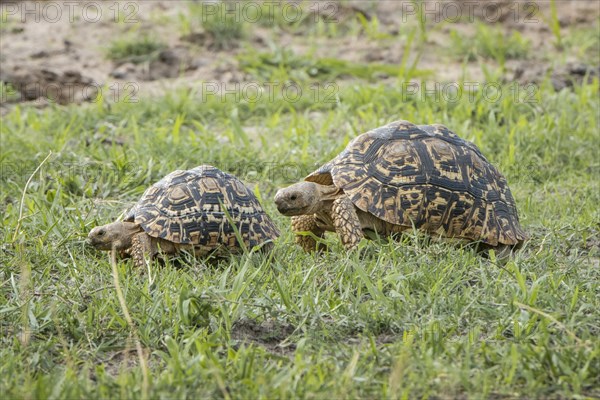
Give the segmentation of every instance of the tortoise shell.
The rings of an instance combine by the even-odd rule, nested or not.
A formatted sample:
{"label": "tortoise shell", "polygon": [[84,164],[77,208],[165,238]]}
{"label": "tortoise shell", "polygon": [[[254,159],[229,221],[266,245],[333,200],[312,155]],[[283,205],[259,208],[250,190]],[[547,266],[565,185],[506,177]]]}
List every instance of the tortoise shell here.
{"label": "tortoise shell", "polygon": [[199,245],[208,248],[216,248],[224,245],[232,249],[241,248],[236,236],[236,229],[248,249],[279,237],[278,230],[270,218],[265,212],[254,194],[236,177],[209,165],[203,165],[189,170],[177,170],[169,174],[146,190],[137,204],[127,214],[124,220],[138,223],[149,236],[180,244]]}
{"label": "tortoise shell", "polygon": [[494,246],[501,244],[514,245],[528,238],[520,226],[516,205],[505,178],[482,154],[474,144],[462,139],[443,125],[415,125],[406,121],[397,121],[363,134],[352,140],[338,156],[305,178],[305,180],[327,185],[334,185],[345,192],[357,208],[390,224],[416,228],[433,234],[482,242]]}

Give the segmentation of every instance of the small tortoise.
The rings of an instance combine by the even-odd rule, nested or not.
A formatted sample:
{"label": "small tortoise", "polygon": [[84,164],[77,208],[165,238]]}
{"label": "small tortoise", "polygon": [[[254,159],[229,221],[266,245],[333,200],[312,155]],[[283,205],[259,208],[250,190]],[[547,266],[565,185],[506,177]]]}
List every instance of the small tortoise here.
{"label": "small tortoise", "polygon": [[223,252],[238,252],[243,249],[236,236],[236,230],[248,249],[263,244],[263,249],[268,250],[272,245],[271,241],[279,236],[279,231],[261,206],[254,194],[237,178],[209,165],[204,165],[186,171],[180,170],[174,171],[146,190],[139,201],[126,215],[123,221],[119,221],[92,229],[88,236],[90,244],[100,250],[116,250],[123,256],[132,256],[136,266],[145,266],[144,256],[153,258],[160,254],[177,254],[181,250],[192,250],[196,256],[205,256],[214,253],[218,255]]}
{"label": "small tortoise", "polygon": [[274,199],[280,213],[292,217],[292,229],[297,233],[296,242],[307,251],[315,250],[317,241],[305,231],[322,238],[326,231],[337,232],[347,250],[354,248],[364,236],[389,236],[414,227],[433,235],[481,242],[484,247],[510,247],[521,243],[528,237],[520,226],[515,203],[506,180],[494,166],[490,164],[474,144],[462,139],[443,125],[415,125],[406,121],[397,121],[358,136],[337,157],[306,177],[305,181],[279,190]]}

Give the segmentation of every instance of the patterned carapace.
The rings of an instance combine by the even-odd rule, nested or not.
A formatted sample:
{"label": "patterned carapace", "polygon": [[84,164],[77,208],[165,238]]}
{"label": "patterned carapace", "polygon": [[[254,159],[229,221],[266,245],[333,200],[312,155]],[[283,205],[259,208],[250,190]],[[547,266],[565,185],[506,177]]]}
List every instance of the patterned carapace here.
{"label": "patterned carapace", "polygon": [[230,249],[240,248],[236,235],[236,229],[248,249],[278,237],[278,230],[270,218],[264,211],[254,194],[240,181],[234,176],[208,165],[204,165],[186,171],[180,170],[174,171],[146,190],[139,202],[129,212],[124,221],[137,222],[149,236],[180,244],[200,245],[204,248],[214,248],[225,246]]}
{"label": "patterned carapace", "polygon": [[488,162],[475,145],[461,138],[442,125],[415,125],[406,121],[397,121],[358,136],[335,158],[308,176],[306,181],[335,186],[343,191],[357,208],[385,222],[387,232],[396,232],[413,227],[436,235],[480,241],[492,246],[501,244],[514,245],[528,238],[520,226],[515,203],[506,180],[494,166]]}

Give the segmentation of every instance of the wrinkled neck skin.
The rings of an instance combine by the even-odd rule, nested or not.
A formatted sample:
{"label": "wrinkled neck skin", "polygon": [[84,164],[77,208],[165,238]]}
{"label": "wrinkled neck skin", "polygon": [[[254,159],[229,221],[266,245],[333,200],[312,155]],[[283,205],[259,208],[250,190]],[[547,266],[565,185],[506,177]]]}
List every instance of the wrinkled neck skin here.
{"label": "wrinkled neck skin", "polygon": [[121,251],[130,248],[132,245],[132,239],[135,234],[141,231],[141,229],[139,225],[132,222],[117,222],[120,226],[119,232],[121,232],[117,239],[113,244],[115,249]]}
{"label": "wrinkled neck skin", "polygon": [[316,184],[317,189],[319,193],[319,197],[320,201],[316,203],[312,209],[311,208],[311,213],[330,213],[333,201],[341,195],[343,191],[333,185],[326,185]]}
{"label": "wrinkled neck skin", "polygon": [[320,196],[320,200],[314,208],[312,208],[310,214],[314,215],[318,227],[327,231],[335,231],[333,220],[331,213],[334,200],[343,195],[343,191],[333,185],[317,185]]}
{"label": "wrinkled neck skin", "polygon": [[317,185],[321,198],[322,207],[328,211],[330,210],[334,200],[338,198],[343,193],[342,189],[337,188],[333,185]]}

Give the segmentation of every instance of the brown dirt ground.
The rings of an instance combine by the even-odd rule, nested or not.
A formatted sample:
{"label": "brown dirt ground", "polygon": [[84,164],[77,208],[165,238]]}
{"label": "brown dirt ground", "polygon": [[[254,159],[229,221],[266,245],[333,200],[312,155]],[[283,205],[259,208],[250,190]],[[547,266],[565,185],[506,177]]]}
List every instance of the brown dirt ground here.
{"label": "brown dirt ground", "polygon": [[[264,27],[256,23],[251,24],[240,44],[224,50],[215,49],[212,40],[200,27],[186,36],[179,27],[180,15],[188,12],[190,1],[81,2],[69,9],[64,2],[2,2],[2,22],[0,46],[0,80],[11,83],[19,92],[8,100],[5,95],[1,105],[3,113],[15,102],[29,102],[42,107],[50,100],[63,104],[93,99],[99,87],[104,85],[105,97],[115,100],[131,95],[137,98],[159,95],[174,88],[199,88],[202,82],[232,83],[257,81],[241,70],[236,55],[250,48],[266,53],[273,42],[298,54],[305,54],[311,49],[316,57],[331,57],[353,62],[365,63],[374,62],[400,65],[405,51],[405,40],[393,40],[408,26],[416,26],[417,20],[410,2],[387,1],[373,2],[325,2],[304,4],[303,12],[311,16],[306,23],[314,23],[317,3],[322,19],[331,14],[340,26],[359,14],[369,19],[378,18],[380,31],[390,35],[386,40],[372,39],[363,31],[353,35],[337,35],[333,37],[318,37],[309,45],[305,36],[296,32]],[[533,83],[552,66],[552,35],[546,21],[550,13],[549,1],[535,2],[535,8],[524,2],[472,2],[460,0],[439,2],[428,1],[423,5],[426,15],[428,39],[416,67],[434,72],[429,79],[440,82],[455,82],[465,71],[470,79],[481,80],[483,76],[478,62],[472,62],[463,67],[461,59],[452,56],[453,49],[448,31],[455,30],[465,35],[474,35],[477,21],[497,25],[508,31],[517,30],[533,44],[527,60],[508,60],[506,79]],[[167,45],[155,60],[138,64],[111,61],[106,56],[107,45],[128,33],[151,34]],[[600,13],[600,3],[583,1],[556,1],[559,19],[564,35],[572,28],[597,24]],[[574,56],[566,56],[567,65],[559,67],[553,75],[553,83],[557,89],[569,86],[587,73],[596,74],[598,66],[585,66]],[[450,24],[458,8],[466,20]],[[131,16],[132,21],[115,22],[116,9],[122,17]],[[98,19],[97,6],[103,11]]]}

